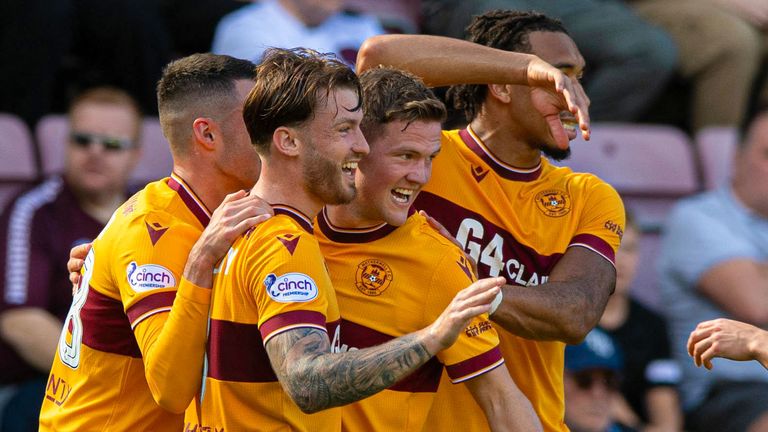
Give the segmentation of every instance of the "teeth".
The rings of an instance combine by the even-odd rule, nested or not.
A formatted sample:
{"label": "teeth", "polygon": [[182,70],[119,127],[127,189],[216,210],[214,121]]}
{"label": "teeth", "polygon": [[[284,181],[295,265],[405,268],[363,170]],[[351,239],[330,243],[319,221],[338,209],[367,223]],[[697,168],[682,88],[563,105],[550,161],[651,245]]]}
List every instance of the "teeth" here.
{"label": "teeth", "polygon": [[578,124],[576,121],[570,120],[565,120],[561,119],[561,122],[563,126],[566,130],[574,130],[574,131],[578,128]]}
{"label": "teeth", "polygon": [[355,162],[351,161],[343,164],[342,165],[342,169],[347,170],[353,170],[357,169],[358,163],[359,162]]}
{"label": "teeth", "polygon": [[413,190],[401,188],[396,188],[393,190],[397,193],[404,195],[409,196],[413,194]]}
{"label": "teeth", "polygon": [[394,188],[392,195],[395,200],[400,203],[408,203],[410,196],[415,192],[410,189],[398,188]]}

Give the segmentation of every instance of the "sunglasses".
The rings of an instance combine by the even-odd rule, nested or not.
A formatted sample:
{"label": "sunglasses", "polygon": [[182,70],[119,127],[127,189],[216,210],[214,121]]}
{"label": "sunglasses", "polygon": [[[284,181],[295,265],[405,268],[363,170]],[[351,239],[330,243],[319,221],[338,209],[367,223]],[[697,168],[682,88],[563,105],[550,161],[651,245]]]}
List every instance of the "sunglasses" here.
{"label": "sunglasses", "polygon": [[573,373],[572,376],[576,385],[582,390],[589,390],[598,382],[602,384],[607,390],[618,390],[620,387],[620,377],[616,374],[612,372],[596,371],[582,371],[584,372]]}
{"label": "sunglasses", "polygon": [[108,151],[116,151],[128,149],[134,147],[135,145],[134,141],[128,139],[96,134],[81,132],[72,132],[70,135],[70,141],[76,146],[80,148],[88,148],[94,143],[101,144],[104,149]]}

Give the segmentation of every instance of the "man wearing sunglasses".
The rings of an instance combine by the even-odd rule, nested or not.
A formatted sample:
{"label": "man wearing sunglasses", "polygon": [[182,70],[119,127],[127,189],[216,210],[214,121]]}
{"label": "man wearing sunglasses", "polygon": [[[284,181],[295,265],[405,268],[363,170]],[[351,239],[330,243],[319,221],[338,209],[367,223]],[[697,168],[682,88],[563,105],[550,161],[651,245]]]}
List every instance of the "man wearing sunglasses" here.
{"label": "man wearing sunglasses", "polygon": [[107,222],[114,211],[127,197],[126,190],[129,176],[138,159],[140,150],[137,146],[142,117],[137,104],[126,92],[112,88],[94,88],[81,94],[73,100],[69,110],[71,132],[63,172],[24,192],[7,207],[0,220],[0,266],[3,270],[0,284],[0,388],[11,389],[8,394],[13,395],[6,405],[0,430],[36,430],[38,414],[47,376],[64,319],[71,303],[71,288],[62,272],[67,262],[70,248],[77,244],[92,241]]}

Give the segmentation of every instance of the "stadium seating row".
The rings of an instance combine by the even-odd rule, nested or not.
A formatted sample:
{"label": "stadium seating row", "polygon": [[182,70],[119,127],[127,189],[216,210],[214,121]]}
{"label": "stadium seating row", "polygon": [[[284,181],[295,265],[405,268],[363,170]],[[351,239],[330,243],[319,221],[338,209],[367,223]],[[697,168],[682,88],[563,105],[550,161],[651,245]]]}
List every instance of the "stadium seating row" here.
{"label": "stadium seating row", "polygon": [[[41,178],[61,171],[64,165],[65,151],[69,129],[67,117],[63,115],[50,115],[45,117],[38,123],[33,135],[24,122],[12,115],[0,113],[0,209],[19,189]],[[142,149],[142,156],[130,180],[135,185],[140,185],[168,175],[172,168],[172,160],[168,144],[163,135],[157,118],[149,117],[144,119],[141,139]]]}

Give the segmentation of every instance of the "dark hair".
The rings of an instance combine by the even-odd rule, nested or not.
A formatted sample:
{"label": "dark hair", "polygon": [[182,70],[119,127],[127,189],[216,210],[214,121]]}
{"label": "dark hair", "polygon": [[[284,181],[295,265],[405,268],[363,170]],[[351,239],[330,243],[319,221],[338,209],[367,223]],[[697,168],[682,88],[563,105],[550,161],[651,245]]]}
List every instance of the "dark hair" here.
{"label": "dark hair", "polygon": [[432,121],[443,122],[446,117],[446,110],[444,104],[424,84],[421,79],[407,72],[390,68],[381,67],[367,70],[361,75],[360,80],[363,91],[364,116],[361,125],[361,129],[369,144],[380,132],[384,125],[390,122],[401,120],[407,122],[406,126],[415,121]]}
{"label": "dark hair", "polygon": [[[466,29],[469,41],[490,47],[514,52],[531,53],[529,34],[538,31],[568,33],[560,21],[534,11],[493,10],[474,17],[471,23]],[[487,95],[487,84],[466,84],[450,87],[447,97],[457,110],[464,110],[466,117],[470,122],[476,116]]]}
{"label": "dark hair", "polygon": [[[157,96],[159,116],[163,131],[173,147],[177,149],[184,144],[186,136],[191,135],[191,129],[183,125],[191,125],[189,118],[202,117],[216,117],[224,109],[230,107],[235,96],[235,80],[253,80],[255,76],[255,66],[252,62],[224,55],[202,53],[188,56],[171,62],[164,68],[162,76],[157,85]],[[183,118],[176,129],[173,128],[174,120]]]}
{"label": "dark hair", "polygon": [[362,105],[360,84],[356,75],[348,66],[329,54],[323,54],[305,48],[287,49],[270,48],[265,54],[263,61],[257,68],[257,80],[244,105],[243,116],[251,141],[261,154],[268,154],[273,134],[278,127],[298,125],[313,117],[318,102],[328,97],[332,91],[338,88],[347,88],[355,91],[358,96],[358,105],[346,108],[351,111],[359,110]]}

